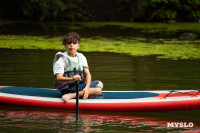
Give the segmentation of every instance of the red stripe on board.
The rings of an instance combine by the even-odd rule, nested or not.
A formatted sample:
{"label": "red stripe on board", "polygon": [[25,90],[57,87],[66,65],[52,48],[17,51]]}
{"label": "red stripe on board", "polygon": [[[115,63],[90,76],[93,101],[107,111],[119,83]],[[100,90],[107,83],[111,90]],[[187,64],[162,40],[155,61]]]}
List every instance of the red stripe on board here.
{"label": "red stripe on board", "polygon": [[36,100],[32,99],[14,98],[16,97],[14,97],[0,96],[0,104],[6,105],[10,105],[23,106],[29,107],[50,108],[54,108],[69,109],[74,109],[75,111],[76,107],[76,103],[59,102],[49,101]]}
{"label": "red stripe on board", "polygon": [[[82,110],[86,110],[109,111],[125,111],[142,112],[146,112],[171,111],[190,110],[196,109],[200,109],[200,99],[196,99],[192,100],[172,101],[151,102],[139,102],[133,103],[135,102],[129,103],[79,103],[79,109]],[[74,101],[73,103],[67,102],[60,102],[46,101],[27,99],[17,98],[2,96],[0,96],[0,104],[13,105],[21,106],[45,108],[55,108],[66,109],[75,110],[76,106],[76,104]]]}
{"label": "red stripe on board", "polygon": [[0,89],[4,88],[5,87],[1,87],[0,85]]}

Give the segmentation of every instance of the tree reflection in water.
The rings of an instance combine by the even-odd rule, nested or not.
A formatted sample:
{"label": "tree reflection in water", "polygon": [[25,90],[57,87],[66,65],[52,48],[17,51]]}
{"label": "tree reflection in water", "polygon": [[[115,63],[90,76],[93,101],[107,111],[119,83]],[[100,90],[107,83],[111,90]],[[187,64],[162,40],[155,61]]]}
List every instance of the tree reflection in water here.
{"label": "tree reflection in water", "polygon": [[163,131],[167,132],[178,131],[192,132],[196,131],[196,132],[200,131],[200,125],[194,121],[194,128],[167,128],[167,122],[178,122],[182,121],[189,122],[188,120],[184,120],[176,119],[164,116],[154,115],[147,116],[147,114],[143,113],[136,114],[132,112],[121,113],[121,112],[115,113],[117,112],[88,112],[90,113],[82,112],[80,113],[78,123],[76,123],[76,113],[71,111],[70,112],[62,110],[35,109],[35,108],[28,109],[20,107],[8,107],[2,106],[0,110],[0,132],[16,132],[14,131],[23,132],[33,132],[37,131],[38,133],[43,132],[60,132],[58,133],[67,132],[128,132],[126,131],[133,132],[154,132],[154,131],[158,132]]}

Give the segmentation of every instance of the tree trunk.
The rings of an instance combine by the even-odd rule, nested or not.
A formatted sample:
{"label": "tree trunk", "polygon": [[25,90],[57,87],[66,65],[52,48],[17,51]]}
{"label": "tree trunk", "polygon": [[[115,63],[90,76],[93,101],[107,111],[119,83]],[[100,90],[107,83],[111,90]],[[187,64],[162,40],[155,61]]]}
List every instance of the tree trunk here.
{"label": "tree trunk", "polygon": [[163,6],[159,8],[156,12],[154,12],[148,20],[149,23],[162,9],[166,6],[164,4]]}
{"label": "tree trunk", "polygon": [[40,21],[44,21],[45,17],[46,19],[47,12],[42,12],[38,19]]}

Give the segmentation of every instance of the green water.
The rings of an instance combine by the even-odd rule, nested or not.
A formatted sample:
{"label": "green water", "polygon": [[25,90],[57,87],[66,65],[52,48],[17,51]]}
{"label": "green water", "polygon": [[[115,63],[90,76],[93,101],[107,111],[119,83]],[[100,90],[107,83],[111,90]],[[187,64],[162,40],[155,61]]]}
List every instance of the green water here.
{"label": "green water", "polygon": [[[134,57],[123,54],[107,53],[95,53],[83,53],[87,58],[92,76],[92,80],[101,80],[104,84],[104,90],[151,90],[186,89],[200,89],[200,60],[166,60],[168,59],[157,60],[155,56],[148,56]],[[57,51],[53,50],[20,50],[4,49],[0,49],[0,81],[1,85],[16,86],[35,87],[50,88],[54,88],[54,81],[52,67],[53,58]]]}
{"label": "green water", "polygon": [[[67,110],[55,110],[32,108],[28,108],[4,106],[0,106],[0,132],[6,133],[21,132],[30,132],[28,133],[36,132],[40,133],[48,132],[52,133],[63,132],[178,132],[187,131],[191,132],[194,131],[198,132],[200,129],[200,125],[199,110],[190,111],[168,112],[148,112],[144,113],[124,112],[94,112],[80,111],[79,121],[77,123],[75,113],[76,112]],[[82,53],[87,57],[92,78],[100,80],[104,83],[104,90],[162,90],[175,89],[173,90],[182,89],[200,89],[200,60],[169,60],[165,59],[159,60],[154,56],[148,56],[134,57],[123,54],[92,52],[90,53]],[[7,86],[37,87],[44,88],[54,88],[54,82],[52,68],[53,57],[57,51],[53,50],[26,50],[4,49],[0,49],[0,85]],[[167,122],[193,122],[195,128],[167,128]]]}

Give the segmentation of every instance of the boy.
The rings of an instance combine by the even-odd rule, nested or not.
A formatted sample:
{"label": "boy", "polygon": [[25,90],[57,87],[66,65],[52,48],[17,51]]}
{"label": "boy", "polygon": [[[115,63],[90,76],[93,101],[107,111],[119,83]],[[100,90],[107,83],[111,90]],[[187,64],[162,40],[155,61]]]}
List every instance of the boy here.
{"label": "boy", "polygon": [[87,99],[90,96],[100,95],[102,91],[103,85],[101,81],[91,81],[91,76],[88,65],[86,57],[82,54],[77,52],[80,46],[80,35],[74,32],[70,32],[65,36],[63,40],[63,44],[65,47],[67,51],[63,53],[59,52],[55,55],[53,68],[55,80],[55,85],[57,89],[61,91],[62,95],[62,99],[67,102],[69,100],[76,97],[76,90],[75,81],[79,81],[79,96],[83,96],[83,99]]}

